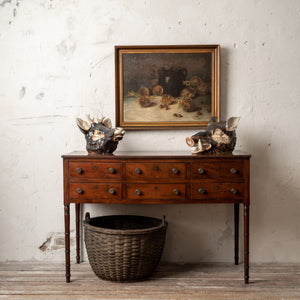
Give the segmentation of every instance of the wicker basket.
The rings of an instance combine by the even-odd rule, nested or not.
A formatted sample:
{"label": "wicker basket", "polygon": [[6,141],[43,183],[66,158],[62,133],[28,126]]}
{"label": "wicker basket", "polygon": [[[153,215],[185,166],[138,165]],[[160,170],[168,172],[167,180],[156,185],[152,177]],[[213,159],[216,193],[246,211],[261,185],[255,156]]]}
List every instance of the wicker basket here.
{"label": "wicker basket", "polygon": [[91,267],[97,276],[102,279],[121,282],[142,280],[148,277],[154,271],[160,260],[163,251],[167,226],[167,221],[148,217],[128,215],[116,215],[92,218],[87,212],[85,222],[84,220],[85,242],[88,256]]}

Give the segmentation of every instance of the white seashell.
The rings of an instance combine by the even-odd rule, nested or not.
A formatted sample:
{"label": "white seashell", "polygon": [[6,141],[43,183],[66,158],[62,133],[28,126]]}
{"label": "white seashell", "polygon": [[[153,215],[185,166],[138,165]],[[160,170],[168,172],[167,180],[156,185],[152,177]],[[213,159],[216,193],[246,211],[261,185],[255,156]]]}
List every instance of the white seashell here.
{"label": "white seashell", "polygon": [[123,128],[119,127],[117,127],[116,129],[115,127],[114,135],[124,135],[125,134],[125,130]]}
{"label": "white seashell", "polygon": [[205,143],[201,145],[203,146],[202,147],[203,151],[205,151],[209,150],[212,146],[211,144]]}
{"label": "white seashell", "polygon": [[197,153],[202,152],[201,148],[200,151],[198,147],[199,146],[193,146],[195,147],[191,147],[191,152],[193,153]]}
{"label": "white seashell", "polygon": [[187,145],[190,147],[194,147],[195,143],[193,139],[191,137],[187,137],[186,140]]}
{"label": "white seashell", "polygon": [[87,122],[79,118],[76,118],[76,122],[79,127],[85,131],[88,131],[90,128],[91,126],[92,125]]}
{"label": "white seashell", "polygon": [[90,124],[94,123],[94,118],[92,118],[88,113],[86,116],[87,120],[91,123]]}
{"label": "white seashell", "polygon": [[221,129],[217,128],[214,132],[211,137],[215,141],[219,144],[229,144],[231,140],[229,136],[224,133]]}
{"label": "white seashell", "polygon": [[93,141],[97,141],[105,137],[105,134],[101,132],[98,130],[94,130],[94,132],[92,138]]}
{"label": "white seashell", "polygon": [[117,140],[118,140],[122,139],[125,133],[125,130],[123,128],[119,127],[117,127],[114,132],[114,138],[112,139]]}
{"label": "white seashell", "polygon": [[198,146],[195,146],[191,147],[191,152],[194,153],[199,153],[209,150],[212,146],[211,144],[207,143],[202,143],[200,139],[199,138],[197,145]]}
{"label": "white seashell", "polygon": [[226,127],[227,131],[232,131],[236,129],[238,125],[240,118],[241,117],[232,117],[228,119],[226,123]]}
{"label": "white seashell", "polygon": [[104,118],[101,114],[97,117],[97,121],[98,123],[102,123],[102,122]]}
{"label": "white seashell", "polygon": [[108,128],[112,128],[112,124],[110,118],[109,117],[105,117],[102,122],[102,124],[106,126]]}
{"label": "white seashell", "polygon": [[198,143],[198,148],[199,150],[203,150],[203,148],[201,140],[199,138]]}

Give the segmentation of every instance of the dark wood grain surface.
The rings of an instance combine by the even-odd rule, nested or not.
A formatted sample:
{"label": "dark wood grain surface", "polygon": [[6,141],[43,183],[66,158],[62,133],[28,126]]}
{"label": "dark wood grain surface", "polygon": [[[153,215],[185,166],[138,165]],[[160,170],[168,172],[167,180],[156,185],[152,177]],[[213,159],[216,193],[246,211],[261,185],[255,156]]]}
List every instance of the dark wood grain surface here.
{"label": "dark wood grain surface", "polygon": [[239,203],[244,205],[244,258],[245,282],[249,283],[249,223],[250,185],[250,154],[240,152],[220,154],[201,154],[193,155],[188,152],[117,152],[113,154],[93,155],[76,151],[62,156],[64,161],[64,192],[66,247],[66,281],[70,282],[70,216],[69,207],[71,203],[76,203],[76,212],[77,262],[80,262],[79,247],[79,234],[78,219],[80,207],[79,203],[152,204],[177,204],[218,203],[222,204],[229,203],[234,204],[235,227],[235,263],[238,262],[237,252],[238,246]]}

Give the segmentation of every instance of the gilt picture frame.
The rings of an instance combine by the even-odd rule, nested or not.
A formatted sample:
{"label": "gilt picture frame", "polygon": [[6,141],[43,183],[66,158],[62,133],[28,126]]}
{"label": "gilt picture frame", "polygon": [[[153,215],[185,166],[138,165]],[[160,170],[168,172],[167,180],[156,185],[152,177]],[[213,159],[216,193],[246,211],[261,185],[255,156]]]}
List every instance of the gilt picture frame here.
{"label": "gilt picture frame", "polygon": [[180,129],[206,127],[211,117],[219,118],[220,104],[219,96],[220,58],[220,45],[190,45],[182,46],[174,45],[172,46],[115,46],[115,73],[116,95],[116,126],[129,130],[152,129]]}

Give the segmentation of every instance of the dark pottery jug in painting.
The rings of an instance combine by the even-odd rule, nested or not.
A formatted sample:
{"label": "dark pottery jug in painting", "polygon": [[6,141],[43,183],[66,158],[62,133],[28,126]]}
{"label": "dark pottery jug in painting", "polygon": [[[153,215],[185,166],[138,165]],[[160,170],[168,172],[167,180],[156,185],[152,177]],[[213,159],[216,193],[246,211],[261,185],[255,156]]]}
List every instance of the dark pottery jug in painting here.
{"label": "dark pottery jug in painting", "polygon": [[169,70],[163,67],[158,70],[159,80],[159,85],[163,87],[164,94],[168,94],[174,97],[179,97],[181,91],[184,87],[183,83],[186,79],[187,74],[187,70],[184,68],[179,68],[171,67]]}

